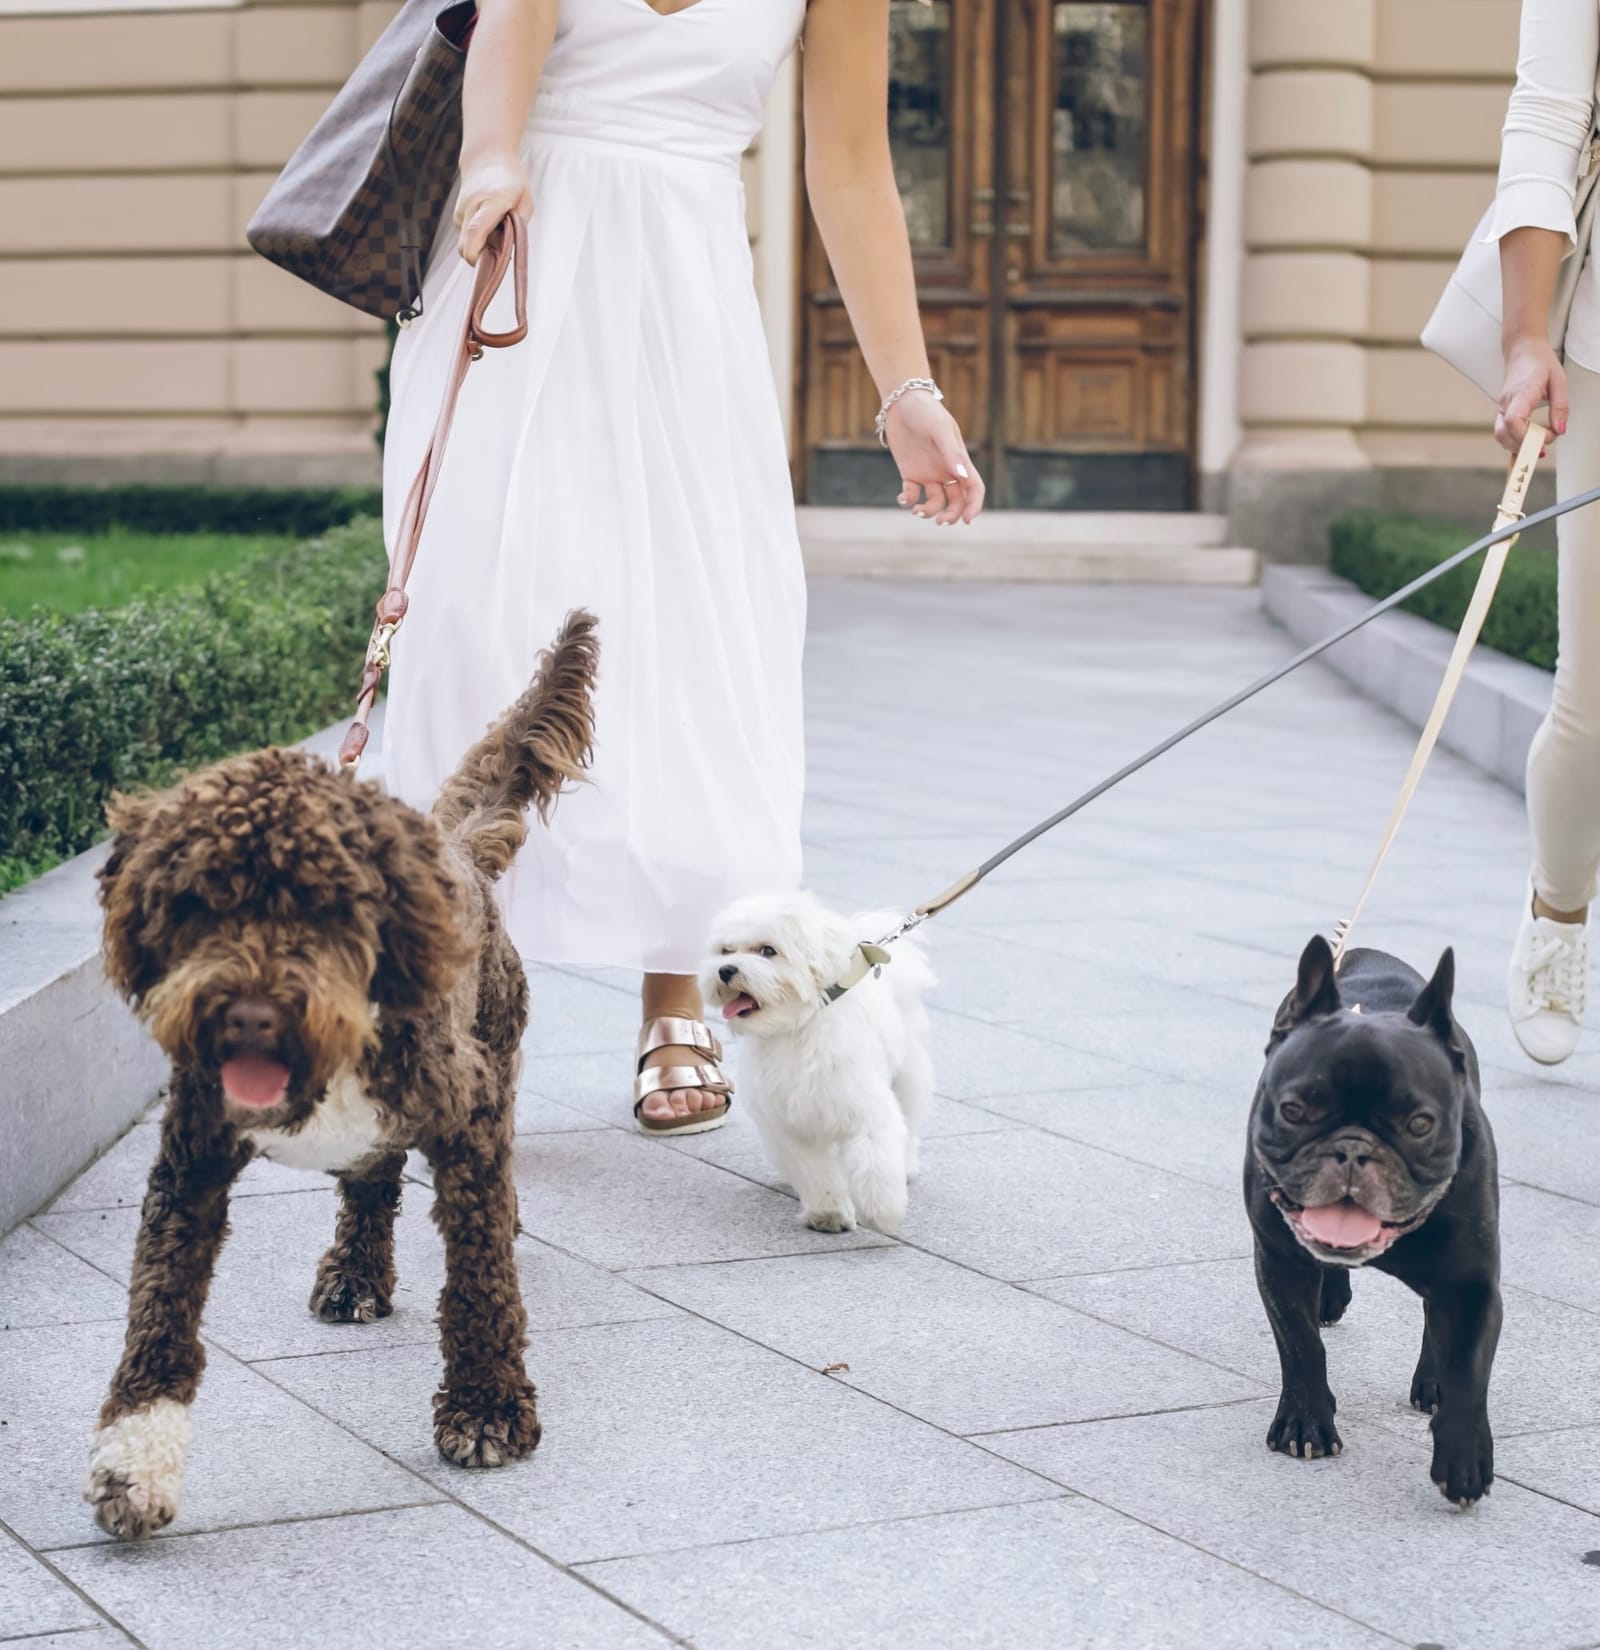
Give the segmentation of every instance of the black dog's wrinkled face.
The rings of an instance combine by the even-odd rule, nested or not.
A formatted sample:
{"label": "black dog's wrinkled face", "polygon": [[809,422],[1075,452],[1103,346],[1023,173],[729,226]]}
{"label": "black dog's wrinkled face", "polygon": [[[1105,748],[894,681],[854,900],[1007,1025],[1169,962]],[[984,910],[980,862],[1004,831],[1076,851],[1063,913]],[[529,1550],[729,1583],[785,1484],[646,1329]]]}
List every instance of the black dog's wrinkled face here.
{"label": "black dog's wrinkled face", "polygon": [[1364,1013],[1342,1002],[1328,943],[1318,937],[1304,951],[1296,987],[1275,1024],[1251,1117],[1251,1144],[1257,1162],[1272,1184],[1274,1200],[1299,1242],[1322,1262],[1354,1266],[1373,1259],[1422,1223],[1448,1189],[1460,1162],[1467,1065],[1452,1014],[1454,959],[1449,949],[1407,1012]]}
{"label": "black dog's wrinkled face", "polygon": [[309,1115],[337,1070],[353,1065],[375,1041],[379,1015],[421,1011],[445,991],[468,955],[457,925],[438,832],[428,820],[298,752],[267,750],[230,760],[194,776],[166,795],[121,801],[113,813],[114,841],[101,877],[107,974],[143,1017],[175,1065],[214,1078],[225,1112],[238,1125],[292,1126]]}

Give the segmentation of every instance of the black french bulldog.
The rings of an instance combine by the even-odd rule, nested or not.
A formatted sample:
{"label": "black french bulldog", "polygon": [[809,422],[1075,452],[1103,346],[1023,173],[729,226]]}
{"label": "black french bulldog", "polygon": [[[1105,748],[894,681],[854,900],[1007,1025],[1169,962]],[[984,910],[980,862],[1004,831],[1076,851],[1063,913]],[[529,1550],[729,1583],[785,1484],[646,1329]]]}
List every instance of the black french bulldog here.
{"label": "black french bulldog", "polygon": [[1350,1269],[1369,1264],[1396,1276],[1423,1298],[1424,1339],[1411,1387],[1412,1406],[1432,1414],[1432,1478],[1449,1500],[1465,1506],[1487,1493],[1493,1480],[1493,1445],[1486,1393],[1500,1326],[1497,1152],[1483,1111],[1476,1051],[1453,1017],[1454,956],[1447,948],[1429,982],[1395,957],[1376,950],[1349,951],[1337,971],[1326,939],[1313,938],[1300,960],[1297,984],[1278,1011],[1251,1112],[1244,1182],[1258,1285],[1280,1354],[1283,1392],[1267,1438],[1268,1448],[1303,1458],[1337,1454],[1341,1448],[1319,1326],[1338,1322],[1351,1301]]}

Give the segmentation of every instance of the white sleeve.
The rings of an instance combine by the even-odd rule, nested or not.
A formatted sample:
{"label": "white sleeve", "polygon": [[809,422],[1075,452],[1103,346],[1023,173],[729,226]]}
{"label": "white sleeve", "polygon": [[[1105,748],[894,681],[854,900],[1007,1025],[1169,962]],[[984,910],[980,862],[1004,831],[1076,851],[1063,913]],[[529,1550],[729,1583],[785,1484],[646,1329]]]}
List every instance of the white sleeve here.
{"label": "white sleeve", "polygon": [[1574,189],[1581,157],[1593,134],[1595,88],[1600,61],[1600,0],[1523,0],[1517,77],[1504,124],[1496,200],[1485,240],[1496,241],[1516,228],[1537,227],[1561,232],[1575,245]]}

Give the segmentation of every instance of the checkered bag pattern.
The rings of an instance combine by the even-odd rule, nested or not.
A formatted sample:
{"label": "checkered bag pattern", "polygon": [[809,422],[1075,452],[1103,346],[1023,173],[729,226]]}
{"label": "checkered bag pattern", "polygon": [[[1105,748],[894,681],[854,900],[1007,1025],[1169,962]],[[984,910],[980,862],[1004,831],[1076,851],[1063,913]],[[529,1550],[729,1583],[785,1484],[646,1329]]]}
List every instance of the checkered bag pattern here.
{"label": "checkered bag pattern", "polygon": [[247,239],[257,252],[320,290],[384,320],[420,314],[422,277],[457,172],[462,131],[461,98],[467,44],[476,20],[476,0],[462,0],[441,8],[438,0],[407,0],[281,173],[247,227]]}

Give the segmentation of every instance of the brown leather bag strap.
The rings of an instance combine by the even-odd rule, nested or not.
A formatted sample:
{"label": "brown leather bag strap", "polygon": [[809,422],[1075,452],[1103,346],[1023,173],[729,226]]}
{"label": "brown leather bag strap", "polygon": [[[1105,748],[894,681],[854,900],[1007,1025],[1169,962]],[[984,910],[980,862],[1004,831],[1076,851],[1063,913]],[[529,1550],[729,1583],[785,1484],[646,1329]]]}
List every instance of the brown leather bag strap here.
{"label": "brown leather bag strap", "polygon": [[[355,716],[340,748],[340,766],[350,769],[357,767],[368,741],[370,715],[390,659],[390,645],[408,610],[406,587],[414,565],[429,506],[441,471],[458,400],[470,365],[488,348],[505,348],[520,342],[527,334],[526,224],[517,214],[509,213],[492,233],[477,266],[472,298],[435,428],[406,499],[392,552],[388,585],[380,599],[359,688]],[[510,270],[512,275],[516,325],[505,332],[490,332],[485,324],[489,308]]]}

